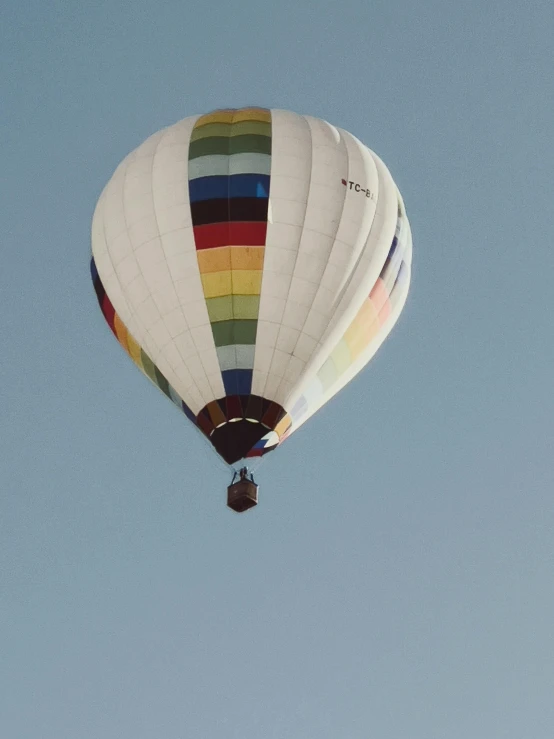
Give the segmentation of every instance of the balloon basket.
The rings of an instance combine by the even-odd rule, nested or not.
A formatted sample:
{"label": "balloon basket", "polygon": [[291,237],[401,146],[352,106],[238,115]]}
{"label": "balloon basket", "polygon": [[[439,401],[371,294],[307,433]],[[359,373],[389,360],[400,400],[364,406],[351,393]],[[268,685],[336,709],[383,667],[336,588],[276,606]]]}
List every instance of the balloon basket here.
{"label": "balloon basket", "polygon": [[227,506],[236,512],[241,513],[257,505],[258,501],[258,485],[251,479],[247,479],[245,472],[241,471],[241,476],[239,481],[232,483],[227,490]]}

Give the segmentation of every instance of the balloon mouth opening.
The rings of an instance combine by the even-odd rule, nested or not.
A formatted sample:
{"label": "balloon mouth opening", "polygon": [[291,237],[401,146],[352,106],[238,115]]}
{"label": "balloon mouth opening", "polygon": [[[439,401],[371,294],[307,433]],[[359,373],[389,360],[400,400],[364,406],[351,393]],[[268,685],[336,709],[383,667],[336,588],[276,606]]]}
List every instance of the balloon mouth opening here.
{"label": "balloon mouth opening", "polygon": [[280,443],[280,439],[290,428],[292,422],[290,417],[281,405],[273,401],[252,394],[250,395],[229,395],[209,403],[196,415],[196,423],[212,444],[219,455],[230,465],[248,457],[259,457],[272,450]]}
{"label": "balloon mouth opening", "polygon": [[[209,436],[210,441],[220,456],[229,464],[234,464],[240,460],[252,455],[256,444],[272,430],[258,421],[250,419],[243,418],[241,419],[234,419],[217,426]],[[269,451],[275,447],[270,447],[264,451]],[[259,453],[264,453],[263,447]]]}

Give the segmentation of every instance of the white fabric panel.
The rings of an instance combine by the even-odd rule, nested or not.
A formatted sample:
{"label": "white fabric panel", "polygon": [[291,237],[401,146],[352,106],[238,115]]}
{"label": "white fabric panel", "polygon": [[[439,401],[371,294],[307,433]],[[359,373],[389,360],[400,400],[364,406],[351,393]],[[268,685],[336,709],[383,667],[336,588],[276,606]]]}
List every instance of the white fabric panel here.
{"label": "white fabric panel", "polygon": [[[333,278],[329,279],[332,272],[332,263],[330,258],[328,270],[322,282],[322,287],[330,289],[333,294],[331,319],[323,329],[320,340],[320,345],[313,355],[305,372],[287,402],[290,408],[305,389],[343,335],[369,293],[378,276],[390,248],[395,229],[397,217],[397,207],[396,190],[387,171],[382,169],[379,162],[375,162],[375,170],[382,175],[376,183],[374,179],[371,185],[379,195],[377,209],[373,208],[374,215],[369,233],[366,232],[368,218],[359,220],[361,231],[366,239],[362,251],[358,246],[357,254],[353,253],[348,263],[343,264],[342,295],[336,293],[337,287]],[[329,397],[339,390],[332,386]],[[349,190],[350,194],[356,196],[360,194]],[[345,138],[351,136],[344,131]],[[368,168],[368,179],[371,173]],[[354,181],[351,175],[348,180]]]}
{"label": "white fabric panel", "polygon": [[213,399],[225,395],[199,273],[188,196],[188,149],[190,134],[196,120],[194,116],[152,136],[126,158],[114,174],[100,199],[93,222],[93,251],[98,271],[112,304],[133,337],[143,348],[184,401],[196,412]]}
{"label": "white fabric panel", "polygon": [[[218,361],[200,279],[190,212],[188,190],[188,150],[190,135],[196,118],[188,119],[168,129],[165,137],[160,141],[154,156],[152,168],[153,200],[155,213],[161,236],[161,244],[169,279],[165,289],[156,290],[156,301],[170,327],[175,327],[177,321],[175,308],[180,306],[183,328],[177,348],[182,345],[188,331],[204,370],[204,378],[198,373],[192,374],[196,386],[205,405],[213,399],[214,388],[223,393]],[[186,367],[194,354],[183,357]],[[183,390],[183,398],[188,405],[186,390]],[[180,383],[174,388],[179,392]],[[163,354],[168,349],[165,343]],[[178,337],[171,336],[173,341]]]}
{"label": "white fabric panel", "polygon": [[[253,391],[280,403],[289,409],[310,385],[317,372],[343,335],[368,295],[381,271],[391,245],[397,222],[398,194],[389,172],[380,160],[353,136],[320,120],[273,110],[273,137],[270,199],[272,220],[268,227],[259,318],[268,324],[281,323],[277,337],[274,331],[257,350]],[[368,349],[348,372],[351,377],[366,364],[390,330],[383,328]],[[400,309],[393,312],[387,323],[392,328]],[[273,341],[273,355],[268,369],[268,352]],[[326,398],[341,389],[337,385],[331,388]],[[296,198],[294,203],[286,202],[287,198]]]}
{"label": "white fabric panel", "polygon": [[[267,226],[267,230],[259,314],[259,320],[296,329],[301,320],[301,316],[289,296],[303,232],[306,207],[310,192],[310,182],[312,166],[312,149],[310,129],[303,117],[285,111],[272,111],[272,149],[270,191],[271,221]],[[276,349],[278,331],[272,334],[273,354],[270,360],[270,349],[266,342],[262,351],[256,351],[253,379],[252,392],[272,400],[277,400],[275,392],[282,379],[290,353],[286,354]],[[259,384],[264,377],[264,384]]]}

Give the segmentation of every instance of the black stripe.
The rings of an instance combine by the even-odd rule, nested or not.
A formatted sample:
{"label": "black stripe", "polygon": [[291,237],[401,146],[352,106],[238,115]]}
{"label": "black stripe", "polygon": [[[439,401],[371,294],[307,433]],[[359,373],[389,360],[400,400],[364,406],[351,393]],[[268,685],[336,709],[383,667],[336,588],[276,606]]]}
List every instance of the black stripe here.
{"label": "black stripe", "polygon": [[234,198],[230,199],[219,199],[199,201],[190,204],[193,226],[233,221],[240,222],[263,222],[267,221],[268,203],[268,198]]}

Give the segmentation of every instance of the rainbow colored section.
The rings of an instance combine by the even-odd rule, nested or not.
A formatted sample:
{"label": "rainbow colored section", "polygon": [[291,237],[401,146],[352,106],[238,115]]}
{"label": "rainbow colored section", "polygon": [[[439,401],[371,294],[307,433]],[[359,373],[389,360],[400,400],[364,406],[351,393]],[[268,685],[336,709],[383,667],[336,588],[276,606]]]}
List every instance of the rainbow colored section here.
{"label": "rainbow colored section", "polygon": [[201,279],[226,395],[248,395],[251,391],[266,235],[271,162],[271,112],[257,107],[235,110],[219,110],[201,117],[196,122],[191,135],[189,147],[189,195],[197,256]]}
{"label": "rainbow colored section", "polygon": [[[407,227],[403,212],[399,204],[398,216],[395,234],[385,262],[378,278],[370,293],[346,331],[318,372],[310,388],[298,399],[291,412],[293,423],[297,424],[310,409],[341,377],[369,346],[371,342],[378,334],[390,315],[401,287],[409,277],[409,268],[404,260],[406,245]],[[287,431],[279,441],[284,441]]]}
{"label": "rainbow colored section", "polygon": [[105,319],[118,341],[141,371],[196,425],[196,416],[184,402],[157,367],[130,334],[115,310],[104,288],[97,271],[94,258],[91,258],[91,275],[98,302]]}

